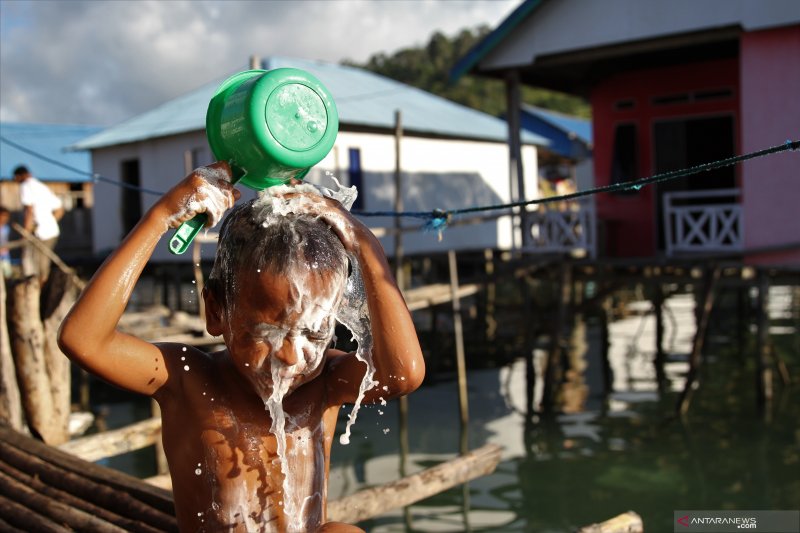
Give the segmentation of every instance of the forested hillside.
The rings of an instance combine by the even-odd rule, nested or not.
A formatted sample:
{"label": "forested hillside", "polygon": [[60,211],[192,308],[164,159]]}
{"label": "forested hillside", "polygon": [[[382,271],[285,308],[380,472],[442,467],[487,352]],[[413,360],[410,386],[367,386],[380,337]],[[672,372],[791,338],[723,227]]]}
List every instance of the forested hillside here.
{"label": "forested hillside", "polygon": [[[401,49],[390,55],[385,53],[374,54],[363,64],[348,61],[344,63],[369,70],[496,116],[505,113],[505,89],[502,81],[470,76],[462,77],[456,84],[450,82],[450,71],[457,61],[490,31],[486,26],[473,29],[465,29],[451,38],[439,32],[434,33],[425,46]],[[589,117],[590,111],[588,104],[582,99],[561,93],[543,89],[523,87],[522,98],[525,103],[578,116]]]}

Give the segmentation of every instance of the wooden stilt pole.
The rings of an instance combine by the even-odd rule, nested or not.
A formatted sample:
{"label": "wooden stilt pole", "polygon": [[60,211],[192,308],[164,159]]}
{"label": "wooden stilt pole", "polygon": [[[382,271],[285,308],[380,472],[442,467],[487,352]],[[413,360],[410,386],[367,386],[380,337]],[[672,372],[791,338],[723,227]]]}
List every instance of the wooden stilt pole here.
{"label": "wooden stilt pole", "polygon": [[531,418],[537,412],[535,392],[535,387],[537,376],[535,361],[535,352],[534,348],[535,334],[533,323],[533,313],[534,305],[531,295],[531,289],[527,277],[523,277],[521,281],[523,285],[523,304],[525,308],[523,314],[525,320],[524,331],[524,336],[525,342],[523,352],[525,359],[526,397],[526,417]]}
{"label": "wooden stilt pole", "polygon": [[466,368],[464,348],[462,319],[461,314],[460,299],[458,295],[458,275],[456,253],[452,249],[448,253],[448,258],[454,329],[458,383],[459,412],[462,431],[465,433],[468,426],[468,400]]}
{"label": "wooden stilt pole", "polygon": [[699,384],[699,375],[705,338],[716,293],[716,289],[721,275],[721,270],[720,266],[714,266],[706,276],[706,281],[704,289],[702,306],[695,315],[698,316],[696,333],[691,354],[689,360],[689,370],[684,388],[678,400],[677,407],[679,414],[684,415],[688,412],[692,396]]}
{"label": "wooden stilt pole", "polygon": [[561,365],[562,353],[564,341],[563,337],[571,300],[572,284],[572,266],[566,262],[561,265],[561,272],[558,313],[552,333],[552,341],[545,372],[544,379],[542,405],[542,411],[546,413],[552,413],[555,407],[555,398],[561,377],[562,370]]}
{"label": "wooden stilt pole", "polygon": [[664,301],[663,288],[660,282],[656,281],[652,286],[653,292],[653,297],[652,301],[655,315],[655,352],[654,365],[658,387],[659,391],[664,392],[666,382],[666,378],[664,366],[665,365],[664,338],[664,324],[663,307]]}
{"label": "wooden stilt pole", "polygon": [[769,281],[768,274],[763,270],[758,273],[757,338],[757,395],[758,407],[762,412],[766,411],[773,397],[772,376],[772,369],[769,363],[770,342],[768,305],[769,301]]}

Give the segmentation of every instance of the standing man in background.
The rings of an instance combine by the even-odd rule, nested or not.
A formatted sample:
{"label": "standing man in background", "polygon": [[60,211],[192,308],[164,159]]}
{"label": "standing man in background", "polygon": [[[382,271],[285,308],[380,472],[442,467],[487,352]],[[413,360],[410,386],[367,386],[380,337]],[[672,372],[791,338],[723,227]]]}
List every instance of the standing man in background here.
{"label": "standing man in background", "polygon": [[[53,250],[60,234],[58,222],[63,215],[63,205],[60,199],[45,185],[33,176],[25,166],[18,166],[13,172],[14,180],[19,184],[20,200],[24,210],[24,228],[35,235],[47,249]],[[30,242],[23,250],[22,259],[23,276],[37,275],[43,286],[49,275],[51,259]]]}

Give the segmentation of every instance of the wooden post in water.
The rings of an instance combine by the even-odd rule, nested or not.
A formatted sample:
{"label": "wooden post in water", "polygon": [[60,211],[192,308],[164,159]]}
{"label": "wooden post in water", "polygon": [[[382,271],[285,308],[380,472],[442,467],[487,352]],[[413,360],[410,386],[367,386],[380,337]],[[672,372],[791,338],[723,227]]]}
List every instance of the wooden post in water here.
{"label": "wooden post in water", "polygon": [[679,414],[685,415],[688,411],[693,393],[699,385],[699,375],[703,349],[711,312],[713,307],[716,290],[721,274],[721,268],[715,264],[710,272],[706,271],[702,306],[696,314],[698,318],[695,338],[689,360],[689,370],[684,388],[679,397],[677,408]]}
{"label": "wooden post in water", "polygon": [[[462,321],[460,299],[458,295],[459,289],[459,283],[456,252],[451,249],[448,253],[448,260],[454,329],[456,352],[460,425],[460,452],[463,456],[469,453],[468,434],[468,426],[469,422],[468,409],[468,397]],[[471,531],[469,518],[470,500],[468,483],[465,482],[462,487],[462,512],[465,533]]]}
{"label": "wooden post in water", "polygon": [[544,378],[542,404],[542,412],[547,413],[553,413],[555,406],[555,398],[562,375],[561,362],[564,341],[563,337],[572,296],[572,264],[565,262],[561,264],[560,272],[559,295],[557,316],[552,333],[552,340],[547,362]]}
{"label": "wooden post in water", "polygon": [[663,308],[664,300],[663,287],[659,281],[655,281],[652,285],[653,295],[652,302],[655,315],[655,351],[654,364],[656,375],[658,390],[664,393],[666,382],[666,378],[664,366],[665,365],[664,338],[664,323]]}
{"label": "wooden post in water", "polygon": [[487,281],[485,295],[486,304],[485,305],[485,312],[486,338],[488,345],[487,350],[493,351],[494,342],[496,337],[497,323],[495,315],[496,311],[496,295],[495,270],[494,251],[488,248],[484,250],[485,268],[485,273],[487,277]]}
{"label": "wooden post in water", "polygon": [[523,276],[521,280],[523,284],[523,304],[525,308],[523,314],[525,318],[523,355],[525,359],[526,406],[526,418],[531,419],[537,411],[535,393],[536,376],[535,355],[535,350],[534,348],[536,336],[532,323],[534,319],[533,314],[534,306],[531,295],[531,288],[527,276]]}
{"label": "wooden post in water", "polygon": [[457,369],[459,409],[461,428],[461,452],[466,454],[467,446],[467,434],[469,418],[468,413],[468,398],[466,370],[460,300],[458,293],[459,286],[456,254],[454,250],[448,250],[448,256],[449,272],[452,303]]}
{"label": "wooden post in water", "polygon": [[766,412],[771,402],[773,394],[772,381],[772,371],[769,361],[769,355],[770,345],[768,305],[769,301],[769,280],[767,272],[760,270],[758,274],[757,325],[757,349],[756,353],[757,363],[757,398],[759,410]]}

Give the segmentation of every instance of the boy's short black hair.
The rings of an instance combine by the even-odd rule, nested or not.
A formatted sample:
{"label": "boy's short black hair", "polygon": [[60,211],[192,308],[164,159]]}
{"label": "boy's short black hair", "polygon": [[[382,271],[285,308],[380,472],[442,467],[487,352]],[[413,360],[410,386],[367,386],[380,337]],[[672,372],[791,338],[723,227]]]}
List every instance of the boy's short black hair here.
{"label": "boy's short black hair", "polygon": [[29,169],[25,166],[24,165],[20,165],[15,168],[13,172],[13,176],[19,176],[25,174],[30,174],[30,173]]}
{"label": "boy's short black hair", "polygon": [[297,274],[299,269],[314,269],[322,273],[340,273],[345,280],[348,269],[348,258],[343,245],[332,229],[322,219],[306,214],[271,215],[264,221],[260,209],[254,207],[256,199],[233,208],[222,224],[216,256],[208,282],[208,289],[214,291],[227,304],[237,285],[237,274],[245,268],[281,275]]}

